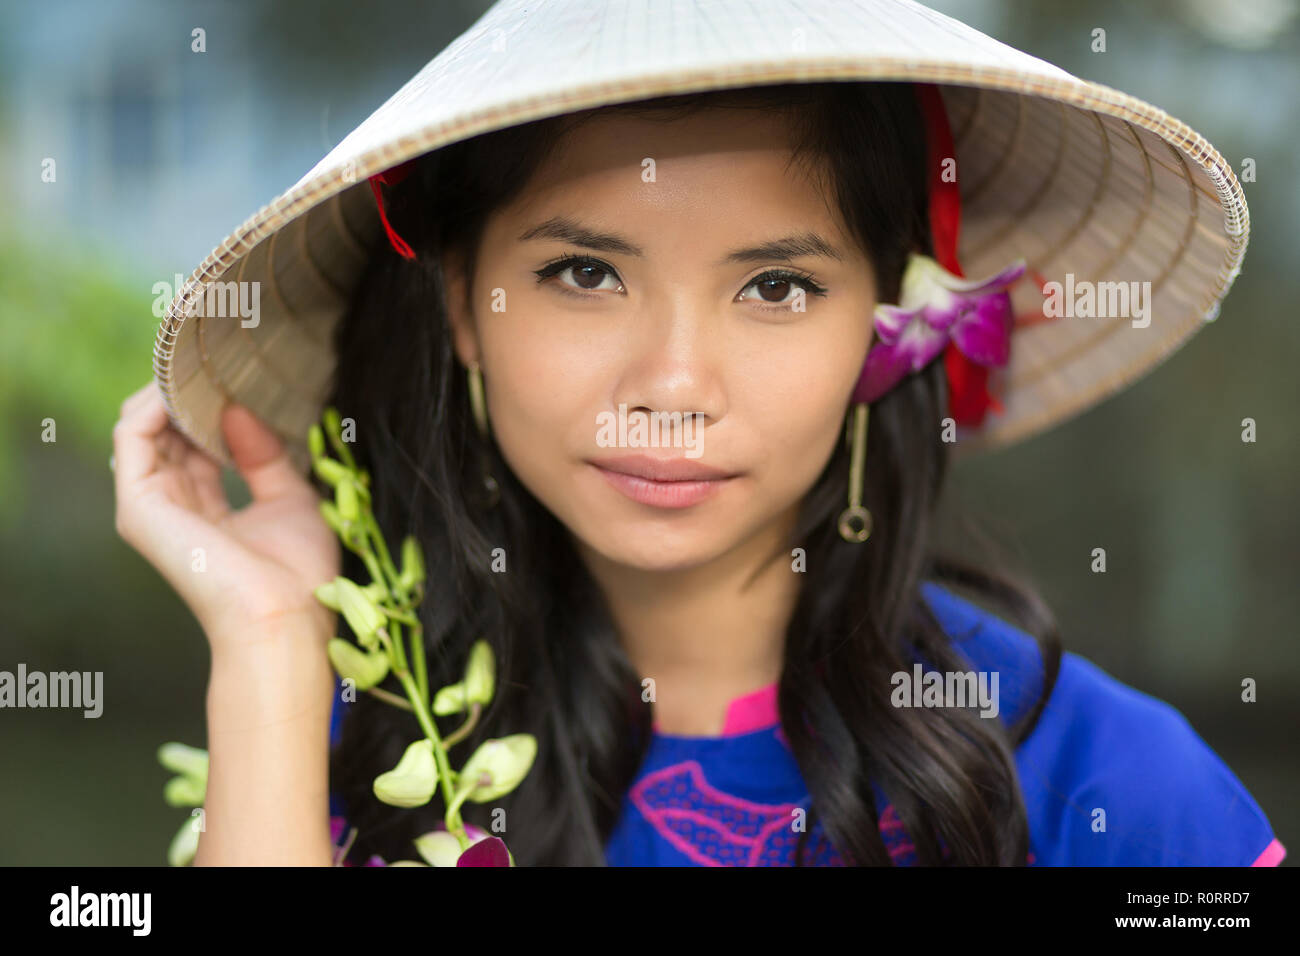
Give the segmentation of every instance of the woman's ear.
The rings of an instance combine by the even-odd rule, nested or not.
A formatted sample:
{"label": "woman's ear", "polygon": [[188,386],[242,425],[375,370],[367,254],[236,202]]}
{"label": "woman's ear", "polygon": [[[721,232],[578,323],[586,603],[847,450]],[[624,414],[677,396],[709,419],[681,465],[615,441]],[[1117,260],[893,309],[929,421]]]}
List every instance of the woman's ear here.
{"label": "woman's ear", "polygon": [[470,295],[469,281],[464,257],[453,251],[443,252],[441,259],[444,287],[443,291],[447,312],[447,317],[453,340],[453,347],[462,364],[469,366],[479,359],[479,348]]}

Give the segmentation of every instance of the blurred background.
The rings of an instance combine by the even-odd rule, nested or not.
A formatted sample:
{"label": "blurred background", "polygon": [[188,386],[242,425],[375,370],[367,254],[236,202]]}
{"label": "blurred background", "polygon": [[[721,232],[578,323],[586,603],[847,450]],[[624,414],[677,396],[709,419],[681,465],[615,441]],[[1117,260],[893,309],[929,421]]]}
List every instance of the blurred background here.
{"label": "blurred background", "polygon": [[[309,0],[254,2],[11,0],[0,6],[0,669],[103,671],[105,711],[94,721],[73,710],[0,710],[0,864],[160,864],[187,812],[164,805],[157,745],[174,740],[205,747],[206,642],[189,611],[148,564],[116,536],[109,456],[120,402],[152,378],[155,283],[183,280],[235,226],[287,188],[489,6],[472,0]],[[1296,727],[1300,728],[1296,476],[1300,458],[1294,421],[1300,334],[1294,224],[1300,220],[1300,0],[1057,3],[1010,0],[930,0],[928,5],[1078,75],[1150,100],[1203,133],[1239,172],[1253,158],[1258,179],[1243,184],[1253,217],[1244,268],[1220,314],[1170,361],[1122,393],[1047,434],[955,468],[945,508],[977,519],[1004,564],[1030,579],[1054,610],[1066,648],[1179,709],[1256,797],[1294,860],[1300,852]],[[1258,703],[1241,703],[1241,680],[1258,680]],[[1094,547],[1107,549],[1107,574],[1089,570]],[[1257,443],[1241,442],[1241,419],[1258,422]],[[1090,50],[1095,27],[1106,29],[1107,52]],[[206,53],[191,52],[192,29],[206,32]],[[236,476],[227,474],[232,498],[248,500]],[[57,441],[43,441],[44,419],[55,419]],[[55,182],[42,181],[45,159],[56,159]]]}

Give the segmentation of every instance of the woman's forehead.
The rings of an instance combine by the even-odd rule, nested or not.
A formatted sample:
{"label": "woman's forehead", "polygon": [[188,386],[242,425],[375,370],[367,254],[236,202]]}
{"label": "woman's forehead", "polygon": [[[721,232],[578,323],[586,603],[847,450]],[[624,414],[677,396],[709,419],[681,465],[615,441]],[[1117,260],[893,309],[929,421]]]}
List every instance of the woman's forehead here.
{"label": "woman's forehead", "polygon": [[553,172],[563,170],[586,174],[607,169],[618,171],[642,167],[647,158],[661,165],[675,161],[712,159],[717,162],[761,160],[773,164],[790,164],[794,156],[794,133],[789,116],[785,111],[729,108],[705,108],[686,113],[644,113],[613,108],[586,113],[571,124],[566,124],[544,164]]}
{"label": "woman's forehead", "polygon": [[585,211],[591,219],[624,219],[650,227],[662,215],[691,218],[725,214],[743,228],[753,219],[776,218],[823,231],[841,231],[837,208],[826,200],[824,178],[795,157],[788,118],[781,112],[749,109],[712,108],[667,118],[615,111],[593,114],[565,132],[516,199],[507,218],[517,221],[572,215]]}

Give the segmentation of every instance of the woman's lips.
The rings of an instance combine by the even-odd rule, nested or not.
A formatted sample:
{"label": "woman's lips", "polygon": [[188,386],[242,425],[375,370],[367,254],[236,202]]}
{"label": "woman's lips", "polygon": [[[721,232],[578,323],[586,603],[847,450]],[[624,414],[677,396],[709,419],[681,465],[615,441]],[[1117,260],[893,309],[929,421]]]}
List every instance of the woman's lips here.
{"label": "woman's lips", "polygon": [[[613,467],[605,467],[595,462],[589,462],[611,485],[629,498],[640,503],[661,508],[685,508],[696,504],[714,495],[738,476],[703,467],[689,462],[627,458],[608,463]],[[646,477],[633,471],[647,471],[657,475],[684,473],[700,476],[671,480],[664,480]]]}

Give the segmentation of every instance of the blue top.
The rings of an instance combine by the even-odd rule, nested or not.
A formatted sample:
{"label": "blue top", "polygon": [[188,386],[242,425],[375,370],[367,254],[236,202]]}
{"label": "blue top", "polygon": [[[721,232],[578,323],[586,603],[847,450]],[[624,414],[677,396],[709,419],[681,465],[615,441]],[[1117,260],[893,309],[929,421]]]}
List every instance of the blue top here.
{"label": "blue top", "polygon": [[[1172,706],[1118,682],[1084,658],[1064,652],[1056,684],[1032,733],[1014,752],[1030,830],[1029,865],[1169,866],[1174,865],[1276,865],[1286,854],[1259,806],[1231,771]],[[739,865],[791,865],[810,798],[779,724],[775,683],[731,701],[721,736],[668,736],[656,728],[606,847],[606,860],[612,866]],[[934,583],[924,582],[921,590],[957,651],[985,679],[998,704],[997,718],[1009,726],[1034,706],[1044,677],[1037,643],[1031,636]],[[877,788],[875,795],[881,834],[895,865],[913,865],[916,859],[912,844],[893,808]],[[810,827],[807,858],[819,865],[844,865],[818,823]],[[336,835],[343,830],[343,803],[332,793],[330,805]],[[344,707],[336,693],[330,738],[337,742]]]}

